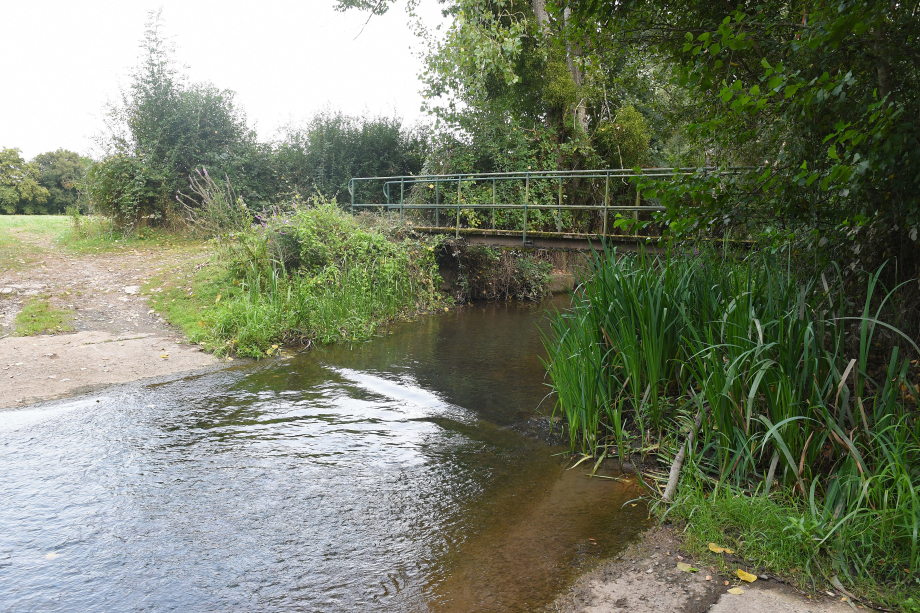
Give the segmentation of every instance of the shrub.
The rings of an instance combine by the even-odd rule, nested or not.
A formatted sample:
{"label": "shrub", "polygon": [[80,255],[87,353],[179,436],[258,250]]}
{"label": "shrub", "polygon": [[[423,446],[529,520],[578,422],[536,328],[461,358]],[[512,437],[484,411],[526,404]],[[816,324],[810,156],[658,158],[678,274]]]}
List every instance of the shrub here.
{"label": "shrub", "polygon": [[224,261],[229,273],[227,299],[212,306],[204,317],[212,332],[210,342],[220,351],[255,357],[271,354],[279,344],[365,340],[381,325],[409,314],[439,306],[442,301],[437,290],[439,282],[433,248],[423,242],[411,239],[391,240],[378,231],[361,227],[352,216],[344,212],[333,202],[320,202],[315,206],[299,207],[287,213],[275,208],[256,216],[257,223],[245,231],[229,235],[222,243],[220,259]]}

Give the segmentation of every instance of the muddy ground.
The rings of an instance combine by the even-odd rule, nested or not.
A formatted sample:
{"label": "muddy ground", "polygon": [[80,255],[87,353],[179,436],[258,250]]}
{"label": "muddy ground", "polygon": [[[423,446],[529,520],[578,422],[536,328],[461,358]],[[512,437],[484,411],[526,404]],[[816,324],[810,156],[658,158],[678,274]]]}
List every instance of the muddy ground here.
{"label": "muddy ground", "polygon": [[[202,250],[186,246],[152,246],[88,254],[74,254],[55,246],[50,235],[9,229],[9,233],[29,247],[34,258],[42,258],[25,267],[0,269],[0,408],[15,407],[89,391],[102,386],[183,372],[216,365],[220,361],[185,342],[181,334],[150,308],[139,289],[154,276],[207,257]],[[16,316],[32,296],[47,298],[53,306],[72,312],[72,333],[23,337],[14,337]]]}
{"label": "muddy ground", "polygon": [[[568,592],[560,596],[548,610],[563,613],[655,613],[664,612],[687,613],[730,613],[739,612],[762,613],[842,613],[865,608],[859,604],[848,605],[843,594],[828,594],[810,597],[772,577],[761,575],[752,583],[741,581],[738,577],[719,574],[714,566],[706,566],[682,550],[680,533],[673,526],[663,526],[647,531],[638,542],[628,548],[617,557],[578,579]],[[687,564],[698,571],[685,573],[677,564]],[[730,589],[740,589],[741,593],[730,593]]]}

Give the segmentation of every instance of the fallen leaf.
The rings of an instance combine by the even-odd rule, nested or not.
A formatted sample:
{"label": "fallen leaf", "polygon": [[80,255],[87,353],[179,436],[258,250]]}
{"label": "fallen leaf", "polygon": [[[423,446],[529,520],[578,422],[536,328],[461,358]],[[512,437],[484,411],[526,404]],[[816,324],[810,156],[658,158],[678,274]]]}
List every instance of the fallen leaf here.
{"label": "fallen leaf", "polygon": [[678,562],[676,568],[681,571],[689,573],[697,572],[700,570],[686,563],[682,562]]}
{"label": "fallen leaf", "polygon": [[713,578],[709,575],[708,574],[705,578],[706,581],[711,581],[712,579]]}
{"label": "fallen leaf", "polygon": [[741,579],[746,582],[752,583],[757,580],[757,576],[753,574],[747,572],[740,569],[738,569],[735,574]]}
{"label": "fallen leaf", "polygon": [[743,594],[745,592],[740,588],[735,587],[737,588],[732,588],[728,590],[728,593],[739,595]]}
{"label": "fallen leaf", "polygon": [[166,359],[168,359],[168,354],[164,354],[166,353],[162,354],[161,353],[161,358]]}
{"label": "fallen leaf", "polygon": [[708,545],[709,550],[715,553],[727,553],[732,554],[735,552],[728,548],[723,547],[719,546],[714,543],[710,542]]}

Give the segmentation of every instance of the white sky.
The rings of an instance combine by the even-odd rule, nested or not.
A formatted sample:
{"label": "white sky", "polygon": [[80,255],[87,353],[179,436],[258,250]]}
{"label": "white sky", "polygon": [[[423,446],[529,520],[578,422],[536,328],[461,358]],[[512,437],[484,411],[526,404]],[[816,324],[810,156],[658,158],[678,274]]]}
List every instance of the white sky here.
{"label": "white sky", "polygon": [[[333,10],[333,0],[145,0],[0,0],[0,59],[0,147],[17,147],[28,160],[37,154],[61,147],[86,154],[93,153],[93,138],[102,130],[105,101],[117,99],[120,85],[127,85],[129,69],[136,65],[148,10],[161,8],[165,35],[176,44],[176,57],[192,81],[209,81],[221,88],[236,91],[236,103],[243,108],[263,139],[274,138],[280,126],[304,121],[326,106],[349,113],[396,114],[410,121],[423,117],[417,77],[421,64],[410,48],[418,49],[420,44],[410,31],[403,1],[383,16],[374,17],[355,41],[368,15],[354,11],[339,14]],[[438,2],[422,2],[426,24],[433,25],[440,19]]]}

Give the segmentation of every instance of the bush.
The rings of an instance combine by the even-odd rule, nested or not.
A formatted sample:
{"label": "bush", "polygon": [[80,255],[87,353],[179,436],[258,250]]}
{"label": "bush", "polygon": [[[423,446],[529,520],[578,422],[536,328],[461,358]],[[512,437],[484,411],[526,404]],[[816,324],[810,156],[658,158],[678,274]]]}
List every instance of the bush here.
{"label": "bush", "polygon": [[361,227],[352,216],[344,212],[333,202],[321,202],[315,206],[299,207],[288,213],[275,209],[256,216],[257,223],[245,231],[229,235],[222,243],[220,259],[226,263],[228,273],[224,281],[227,293],[208,309],[202,320],[210,331],[208,341],[220,352],[255,357],[271,355],[281,343],[307,344],[368,339],[382,324],[413,313],[440,306],[441,299],[437,290],[439,282],[433,247],[421,241],[409,239],[393,241],[379,232]]}

